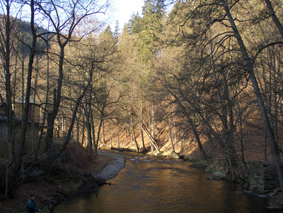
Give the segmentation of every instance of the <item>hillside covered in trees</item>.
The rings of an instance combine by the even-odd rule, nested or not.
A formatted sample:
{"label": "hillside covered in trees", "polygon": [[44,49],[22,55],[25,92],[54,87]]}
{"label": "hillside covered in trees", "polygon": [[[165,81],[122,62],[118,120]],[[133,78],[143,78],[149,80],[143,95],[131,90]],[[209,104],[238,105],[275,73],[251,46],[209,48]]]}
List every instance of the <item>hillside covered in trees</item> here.
{"label": "hillside covered in trees", "polygon": [[[1,179],[1,193],[8,197],[13,195],[26,179],[33,166],[44,157],[51,161],[62,154],[70,142],[84,147],[96,157],[98,148],[105,149],[114,148],[168,155],[173,152],[188,159],[217,159],[225,168],[226,173],[236,180],[243,180],[248,177],[248,161],[269,162],[275,166],[281,190],[283,190],[282,156],[283,94],[283,63],[282,58],[283,32],[283,2],[279,0],[233,0],[185,1],[145,0],[142,14],[134,14],[123,29],[112,29],[97,18],[99,14],[104,13],[110,5],[108,1],[79,0],[73,1],[43,1],[32,0],[28,2],[1,1],[0,18],[0,72],[2,77],[0,87],[0,128],[1,163],[6,169]],[[33,163],[26,168],[23,163],[28,158],[33,158]],[[169,3],[174,5],[168,15],[165,9]],[[57,143],[59,137],[61,142]]]}

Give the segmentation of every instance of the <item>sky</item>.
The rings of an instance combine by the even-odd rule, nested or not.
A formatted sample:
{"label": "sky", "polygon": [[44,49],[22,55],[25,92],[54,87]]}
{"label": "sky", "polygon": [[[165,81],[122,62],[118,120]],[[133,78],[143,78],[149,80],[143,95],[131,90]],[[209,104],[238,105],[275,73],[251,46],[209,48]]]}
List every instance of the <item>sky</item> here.
{"label": "sky", "polygon": [[144,4],[144,0],[114,0],[110,1],[112,2],[110,10],[109,9],[108,14],[110,17],[110,24],[111,30],[114,30],[115,28],[116,22],[118,19],[120,31],[122,31],[125,23],[127,23],[133,13],[135,14],[138,12],[141,16],[142,7]]}
{"label": "sky", "polygon": [[[107,10],[106,14],[102,16],[102,20],[106,19],[110,26],[112,31],[116,30],[115,29],[117,19],[119,23],[120,32],[123,30],[124,24],[128,22],[132,15],[137,13],[138,12],[141,16],[142,10],[143,5],[144,7],[144,0],[110,0],[110,6]],[[100,2],[105,3],[106,0],[103,0]],[[29,8],[25,9],[28,11],[27,13],[29,14]],[[0,14],[2,11],[0,7],[0,9]]]}

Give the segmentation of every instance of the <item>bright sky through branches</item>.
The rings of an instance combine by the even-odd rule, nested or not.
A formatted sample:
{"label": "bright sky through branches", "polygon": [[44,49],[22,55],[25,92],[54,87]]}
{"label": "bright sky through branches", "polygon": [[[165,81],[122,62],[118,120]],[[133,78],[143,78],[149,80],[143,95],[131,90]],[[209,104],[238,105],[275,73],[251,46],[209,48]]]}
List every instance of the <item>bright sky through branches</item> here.
{"label": "bright sky through branches", "polygon": [[108,12],[108,13],[111,17],[110,16],[111,21],[110,25],[112,30],[116,29],[115,28],[116,22],[118,19],[120,31],[122,31],[123,28],[125,23],[127,23],[129,19],[130,19],[132,14],[136,14],[137,12],[141,15],[142,8],[144,4],[144,0],[112,0],[111,3],[111,8]]}

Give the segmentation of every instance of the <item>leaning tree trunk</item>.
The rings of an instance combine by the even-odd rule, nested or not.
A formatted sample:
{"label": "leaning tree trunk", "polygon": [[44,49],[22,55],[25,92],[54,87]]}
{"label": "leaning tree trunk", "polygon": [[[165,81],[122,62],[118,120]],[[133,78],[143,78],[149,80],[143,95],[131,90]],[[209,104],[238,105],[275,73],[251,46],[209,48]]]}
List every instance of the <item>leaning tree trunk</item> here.
{"label": "leaning tree trunk", "polygon": [[245,45],[235,23],[229,8],[228,5],[227,1],[222,0],[222,2],[227,15],[229,21],[234,31],[234,34],[238,42],[242,54],[245,61],[245,65],[250,77],[255,94],[257,98],[257,102],[261,113],[264,125],[269,141],[273,157],[274,162],[277,172],[279,180],[281,191],[283,191],[283,170],[281,161],[280,157],[280,153],[275,140],[274,133],[271,126],[270,120],[268,116],[267,112],[258,84],[256,77],[254,73],[252,61],[250,58]]}
{"label": "leaning tree trunk", "polygon": [[276,26],[282,38],[283,38],[283,27],[280,21],[276,15],[272,5],[270,1],[271,0],[265,0],[269,13],[269,14],[272,18],[272,19]]}
{"label": "leaning tree trunk", "polygon": [[[202,144],[200,140],[200,136],[197,130],[197,128],[189,114],[186,108],[179,99],[176,94],[174,94],[169,88],[168,91],[175,99],[182,110],[182,111],[188,120],[189,123],[192,129],[194,135],[197,141],[198,147],[204,159],[209,159],[209,157],[203,148]],[[213,129],[208,123],[199,110],[194,104],[187,99],[185,97],[181,91],[180,91],[182,98],[184,98],[196,111],[202,119],[208,126],[213,133],[214,133],[215,137],[219,138],[216,134]],[[221,141],[220,139],[219,141]]]}
{"label": "leaning tree trunk", "polygon": [[77,116],[76,115],[77,113],[82,100],[86,93],[86,92],[88,89],[92,81],[92,73],[91,73],[89,78],[88,83],[84,88],[82,94],[77,98],[73,112],[70,126],[69,127],[68,132],[63,145],[61,152],[66,148],[71,138],[71,136],[73,129],[74,124]]}

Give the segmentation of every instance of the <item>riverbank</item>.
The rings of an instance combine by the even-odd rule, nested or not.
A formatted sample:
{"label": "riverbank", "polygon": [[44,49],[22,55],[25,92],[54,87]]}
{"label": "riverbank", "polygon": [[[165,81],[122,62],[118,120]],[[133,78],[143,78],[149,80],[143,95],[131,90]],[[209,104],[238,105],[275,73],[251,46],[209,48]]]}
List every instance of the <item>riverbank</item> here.
{"label": "riverbank", "polygon": [[208,180],[217,180],[232,181],[242,185],[244,189],[241,193],[251,196],[257,197],[266,200],[266,209],[283,212],[283,193],[280,189],[276,171],[273,164],[269,164],[260,162],[247,162],[247,171],[249,175],[246,179],[236,180],[230,178],[232,177],[226,174],[225,167],[219,161],[210,159],[211,160],[199,160],[192,163],[193,168],[194,167],[202,170],[209,175]]}
{"label": "riverbank", "polygon": [[17,192],[14,198],[0,202],[0,212],[10,213],[15,212],[25,212],[25,206],[30,194],[35,194],[37,206],[40,208],[41,212],[53,212],[56,205],[69,197],[84,193],[92,193],[97,192],[100,186],[107,183],[106,181],[117,175],[120,170],[125,167],[125,158],[118,154],[101,151],[100,150],[97,157],[93,158],[89,155],[87,156],[81,151],[81,155],[76,156],[72,149],[69,149],[68,157],[73,158],[67,164],[53,165],[53,171],[44,175],[44,176],[38,180],[23,184]]}

